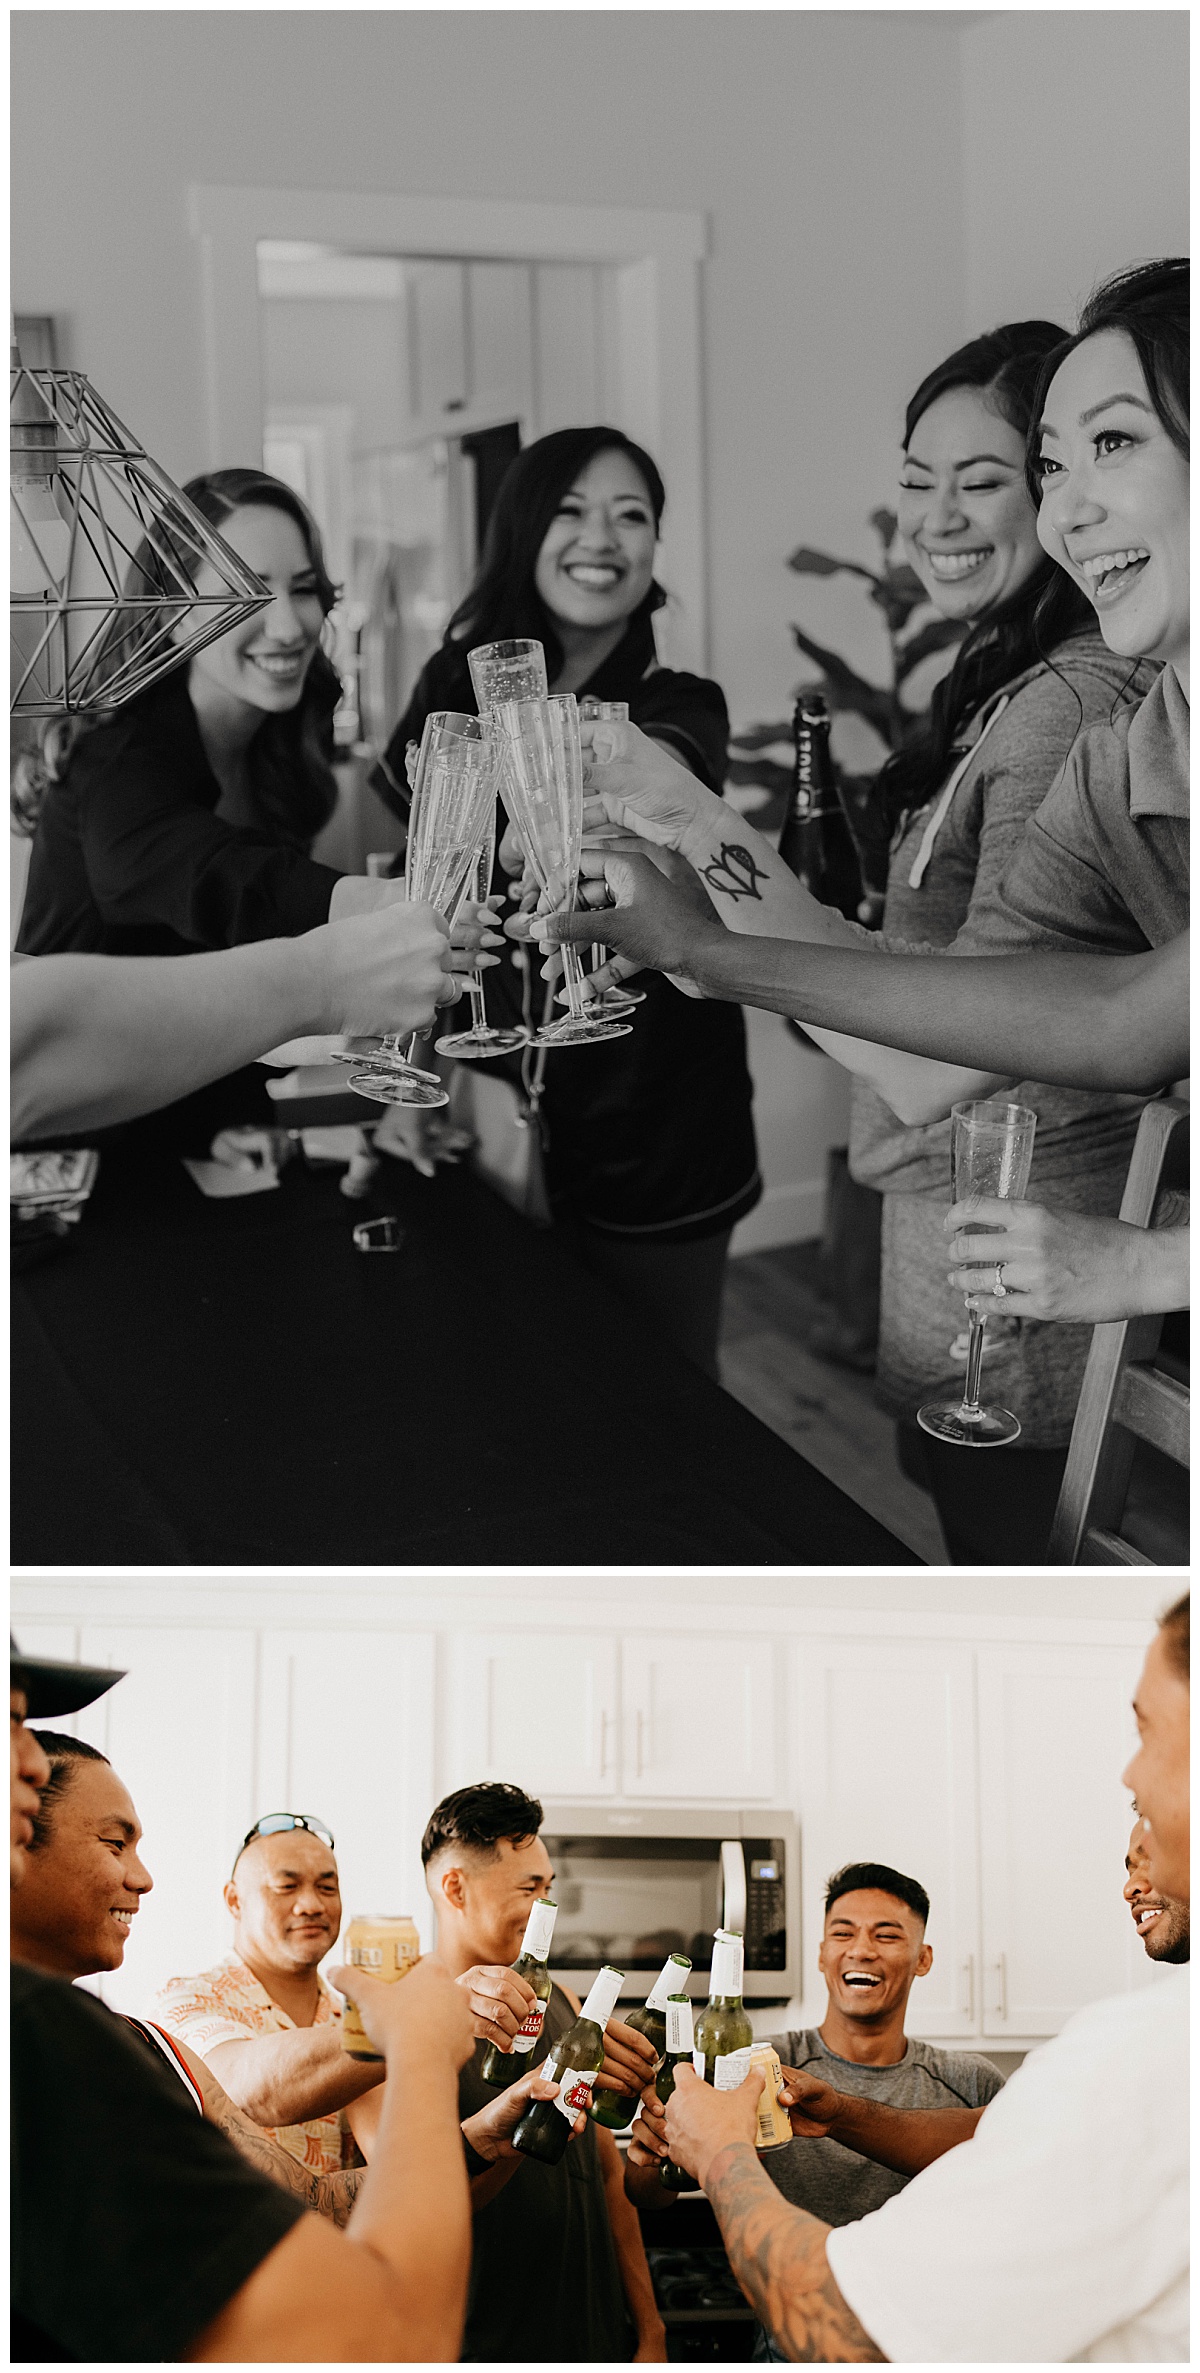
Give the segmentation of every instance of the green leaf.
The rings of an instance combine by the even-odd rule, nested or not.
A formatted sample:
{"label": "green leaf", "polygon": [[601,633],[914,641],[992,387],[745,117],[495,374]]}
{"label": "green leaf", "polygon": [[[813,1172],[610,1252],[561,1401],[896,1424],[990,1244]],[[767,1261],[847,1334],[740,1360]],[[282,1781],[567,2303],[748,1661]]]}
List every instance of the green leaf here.
{"label": "green leaf", "polygon": [[872,570],[852,561],[839,559],[811,548],[801,546],[790,555],[786,565],[797,573],[826,578],[841,573],[852,573],[864,578],[874,585],[880,581]]}
{"label": "green leaf", "polygon": [[797,646],[824,671],[828,684],[831,707],[863,716],[874,726],[889,747],[893,746],[898,723],[898,706],[891,688],[875,686],[860,676],[836,653],[819,644],[794,624],[791,631]]}
{"label": "green leaf", "polygon": [[894,540],[897,530],[898,522],[896,513],[885,507],[878,507],[869,514],[869,523],[875,530],[886,551]]}
{"label": "green leaf", "polygon": [[730,736],[730,747],[735,750],[750,751],[763,749],[773,744],[790,741],[792,729],[790,720],[784,720],[776,725],[767,724],[753,726]]}
{"label": "green leaf", "polygon": [[793,776],[793,769],[777,760],[762,758],[754,761],[731,757],[727,764],[726,781],[735,786],[758,786],[775,795],[790,794]]}

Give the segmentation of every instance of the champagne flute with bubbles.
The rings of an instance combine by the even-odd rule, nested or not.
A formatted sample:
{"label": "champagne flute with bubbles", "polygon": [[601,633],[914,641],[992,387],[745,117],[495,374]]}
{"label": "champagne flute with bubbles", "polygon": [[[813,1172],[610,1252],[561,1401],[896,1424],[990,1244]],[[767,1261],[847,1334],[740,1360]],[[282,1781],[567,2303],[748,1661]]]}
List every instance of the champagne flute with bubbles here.
{"label": "champagne flute with bubbles", "polygon": [[[583,787],[578,708],[573,694],[500,701],[495,712],[495,726],[504,739],[504,776],[507,806],[548,910],[570,912],[575,905],[582,838]],[[530,1043],[552,1049],[594,1043],[629,1034],[629,1022],[602,1019],[587,1011],[584,979],[577,949],[565,944],[561,950],[569,1010],[565,1017],[538,1030]]]}
{"label": "champagne flute with bubbles", "polygon": [[[528,1042],[525,1029],[498,1027],[488,1022],[483,975],[478,966],[465,978],[472,1014],[470,1028],[436,1039],[435,1051],[461,1060],[487,1060],[522,1047]],[[467,885],[462,897],[473,896],[481,908],[490,893],[495,859],[496,835],[496,801],[494,792],[486,832],[477,857],[474,882]]]}
{"label": "champagne flute with bubbles", "polygon": [[[625,1013],[645,1001],[645,991],[632,991],[614,984],[598,993],[590,987],[590,1002],[593,1008],[603,1013]],[[628,722],[630,713],[628,702],[603,700],[586,694],[578,701],[581,722]],[[609,949],[601,942],[592,942],[592,972],[599,970],[608,959]],[[616,830],[593,831],[591,838],[595,842],[618,837]]]}
{"label": "champagne flute with bubbles", "polygon": [[[998,1100],[959,1103],[952,1108],[951,1143],[952,1188],[955,1204],[969,1204],[984,1198],[1022,1200],[1030,1175],[1037,1116],[1033,1110]],[[986,1318],[966,1296],[970,1316],[966,1376],[961,1402],[923,1404],[916,1413],[919,1426],[934,1438],[964,1447],[994,1447],[1015,1441],[1022,1431],[1020,1420],[1009,1409],[981,1406],[979,1394]],[[1005,1291],[1000,1267],[996,1270],[996,1292],[1002,1300]],[[980,1270],[981,1287],[987,1270]]]}
{"label": "champagne flute with bubbles", "polygon": [[[477,718],[454,712],[432,712],[426,720],[415,770],[405,865],[405,896],[408,901],[430,904],[449,921],[473,881],[490,815],[494,815],[496,755],[492,740]],[[418,1069],[412,1060],[421,1033],[414,1033],[404,1055],[397,1034],[384,1035],[377,1054],[352,1058],[359,1066],[351,1072],[349,1085],[366,1098],[384,1103],[433,1109],[448,1103],[448,1093],[437,1074]]]}

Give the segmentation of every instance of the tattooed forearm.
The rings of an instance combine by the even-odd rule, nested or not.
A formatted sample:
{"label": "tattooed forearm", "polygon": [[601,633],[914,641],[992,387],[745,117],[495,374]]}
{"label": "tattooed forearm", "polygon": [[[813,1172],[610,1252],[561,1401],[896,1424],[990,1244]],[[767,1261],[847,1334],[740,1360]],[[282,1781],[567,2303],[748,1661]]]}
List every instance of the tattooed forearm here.
{"label": "tattooed forearm", "polygon": [[206,2111],[212,2122],[225,2132],[243,2157],[267,2177],[341,2228],[347,2224],[367,2170],[363,2168],[319,2175],[303,2168],[290,2152],[252,2122],[222,2093],[219,2098],[209,2098]]}
{"label": "tattooed forearm", "polygon": [[788,2361],[822,2363],[886,2361],[840,2293],[825,2256],[826,2225],[785,2201],[767,2176],[750,2144],[731,2144],[720,2150],[708,2171],[704,2187],[719,2222],[731,2265],[748,2300]]}
{"label": "tattooed forearm", "polygon": [[742,845],[723,842],[718,857],[700,869],[701,876],[713,890],[734,900],[745,897],[761,902],[761,892],[757,885],[768,878],[766,871],[758,865],[750,850]]}

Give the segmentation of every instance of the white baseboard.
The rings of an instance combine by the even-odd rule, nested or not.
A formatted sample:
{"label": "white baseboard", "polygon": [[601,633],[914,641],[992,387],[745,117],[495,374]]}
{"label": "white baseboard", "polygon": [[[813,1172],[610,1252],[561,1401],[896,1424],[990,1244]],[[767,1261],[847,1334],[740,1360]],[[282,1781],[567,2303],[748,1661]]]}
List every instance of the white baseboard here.
{"label": "white baseboard", "polygon": [[759,1205],[735,1227],[730,1247],[731,1257],[763,1251],[777,1246],[819,1238],[823,1232],[826,1190],[824,1179],[819,1179],[767,1188]]}

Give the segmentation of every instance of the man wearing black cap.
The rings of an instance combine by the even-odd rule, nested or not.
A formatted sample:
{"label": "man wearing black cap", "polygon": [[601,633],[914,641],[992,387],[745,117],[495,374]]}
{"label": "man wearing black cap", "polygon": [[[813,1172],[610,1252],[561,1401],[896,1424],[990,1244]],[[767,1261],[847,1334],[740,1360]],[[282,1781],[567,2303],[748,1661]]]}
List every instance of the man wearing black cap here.
{"label": "man wearing black cap", "polygon": [[[394,1987],[339,1970],[390,2070],[373,2160],[344,2236],[251,2168],[214,2127],[198,2118],[174,2075],[151,2060],[115,2015],[59,1978],[17,1964],[12,1971],[14,2165],[12,2273],[13,2361],[291,2361],[425,2361],[455,2357],[461,2333],[470,2250],[467,2178],[456,2110],[457,2073],[472,2049],[471,2016],[460,1987],[426,1962]],[[11,1659],[11,1878],[20,1887],[48,1764],[25,1719],[69,1714],[96,1700],[121,1674],[22,1656],[14,1646]],[[133,2266],[137,2277],[113,2290],[113,2269]]]}

